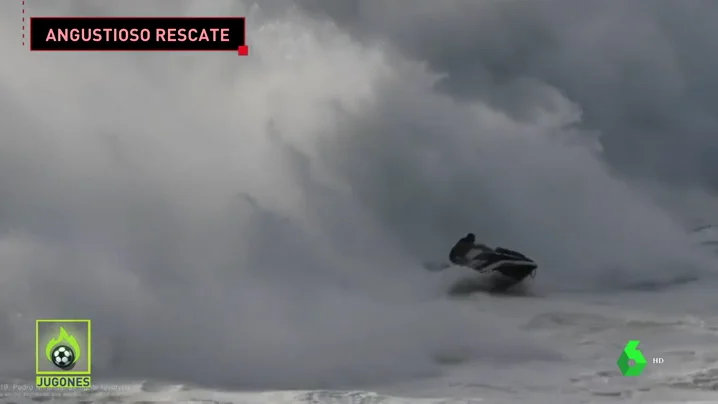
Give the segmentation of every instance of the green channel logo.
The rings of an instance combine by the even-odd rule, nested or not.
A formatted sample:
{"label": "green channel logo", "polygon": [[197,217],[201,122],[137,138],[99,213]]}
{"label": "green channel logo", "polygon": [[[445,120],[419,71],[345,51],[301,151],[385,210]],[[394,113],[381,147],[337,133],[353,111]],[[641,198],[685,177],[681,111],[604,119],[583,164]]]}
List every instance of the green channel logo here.
{"label": "green channel logo", "polygon": [[647,361],[641,351],[637,349],[640,342],[639,340],[630,340],[625,346],[617,362],[617,365],[623,376],[630,377],[641,375],[647,363]]}
{"label": "green channel logo", "polygon": [[63,389],[91,388],[92,355],[91,350],[91,319],[37,319],[36,322],[35,339],[36,388]]}

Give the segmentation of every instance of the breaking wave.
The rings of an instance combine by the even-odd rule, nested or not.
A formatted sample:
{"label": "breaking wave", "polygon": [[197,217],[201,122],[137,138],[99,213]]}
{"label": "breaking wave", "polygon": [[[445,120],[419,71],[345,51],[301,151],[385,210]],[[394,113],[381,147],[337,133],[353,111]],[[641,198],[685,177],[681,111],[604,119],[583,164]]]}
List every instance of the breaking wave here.
{"label": "breaking wave", "polygon": [[93,318],[97,377],[151,378],[246,388],[344,388],[440,374],[451,362],[561,361],[561,354],[466,300],[448,298],[442,277],[421,268],[422,261],[444,256],[457,237],[470,230],[489,245],[502,245],[524,251],[542,264],[536,287],[546,290],[608,290],[644,282],[669,282],[677,276],[698,278],[711,269],[708,259],[696,251],[681,222],[605,164],[593,131],[581,130],[582,108],[549,83],[532,82],[531,116],[519,119],[498,106],[478,100],[456,98],[436,88],[442,77],[423,64],[386,46],[357,40],[335,24],[271,2],[263,9],[237,2],[178,2],[171,6],[128,1],[87,10],[68,1],[38,2],[36,13],[163,14],[248,14],[252,57],[239,59],[231,55],[30,54],[6,37],[0,43],[11,62],[0,67],[2,114],[0,134],[0,332],[3,341],[0,374],[15,375],[31,371],[33,318],[58,316]]}

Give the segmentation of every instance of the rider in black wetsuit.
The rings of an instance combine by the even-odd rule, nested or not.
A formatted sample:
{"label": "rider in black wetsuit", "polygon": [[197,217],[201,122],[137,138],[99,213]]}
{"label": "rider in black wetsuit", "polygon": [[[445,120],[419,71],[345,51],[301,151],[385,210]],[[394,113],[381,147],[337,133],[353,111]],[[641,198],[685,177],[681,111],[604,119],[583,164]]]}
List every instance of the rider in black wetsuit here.
{"label": "rider in black wetsuit", "polygon": [[453,263],[459,265],[465,265],[469,262],[466,256],[471,250],[478,248],[479,249],[490,250],[490,248],[482,244],[475,244],[475,235],[472,233],[468,233],[465,237],[461,238],[454,246],[451,250],[449,256],[449,260]]}

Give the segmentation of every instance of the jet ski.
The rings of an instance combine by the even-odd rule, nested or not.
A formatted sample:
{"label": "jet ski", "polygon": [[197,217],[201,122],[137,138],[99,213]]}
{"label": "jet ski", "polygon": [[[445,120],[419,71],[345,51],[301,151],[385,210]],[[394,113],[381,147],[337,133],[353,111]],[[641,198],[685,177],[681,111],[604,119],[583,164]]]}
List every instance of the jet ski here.
{"label": "jet ski", "polygon": [[521,282],[529,276],[533,277],[538,266],[533,260],[518,252],[497,246],[494,250],[475,249],[467,254],[468,262],[466,266],[478,272],[486,275],[491,285],[491,289],[496,290],[504,290]]}

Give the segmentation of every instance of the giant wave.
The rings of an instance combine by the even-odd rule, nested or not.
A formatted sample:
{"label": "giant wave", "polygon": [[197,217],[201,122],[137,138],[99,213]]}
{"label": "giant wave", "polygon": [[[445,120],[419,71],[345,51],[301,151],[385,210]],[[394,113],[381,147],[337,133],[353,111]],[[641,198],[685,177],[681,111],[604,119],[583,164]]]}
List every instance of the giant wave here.
{"label": "giant wave", "polygon": [[[1,67],[3,118],[0,122],[0,263],[0,333],[3,339],[0,375],[23,375],[30,371],[32,319],[39,317],[90,317],[95,321],[97,377],[169,381],[238,389],[370,389],[373,385],[438,376],[460,363],[562,362],[558,346],[524,333],[515,322],[476,307],[475,302],[447,297],[444,278],[422,270],[421,262],[443,256],[458,236],[472,230],[488,244],[509,246],[531,255],[544,269],[534,285],[545,294],[570,291],[613,291],[645,284],[672,285],[676,279],[702,279],[715,271],[712,256],[697,250],[676,214],[640,187],[640,181],[611,167],[597,144],[596,131],[585,127],[583,107],[548,80],[512,78],[523,115],[518,116],[509,102],[454,95],[445,88],[450,77],[397,42],[377,43],[370,38],[352,35],[346,26],[271,1],[261,7],[242,2],[178,2],[170,6],[134,1],[92,7],[67,1],[37,2],[30,11],[39,14],[247,14],[253,56],[239,59],[233,55],[29,54],[8,37],[0,40],[9,61]],[[477,91],[508,92],[500,78],[487,77],[488,83]],[[486,4],[481,11],[501,13],[504,6]],[[435,18],[452,19],[448,6]],[[13,25],[16,18],[3,13],[4,25]]]}

